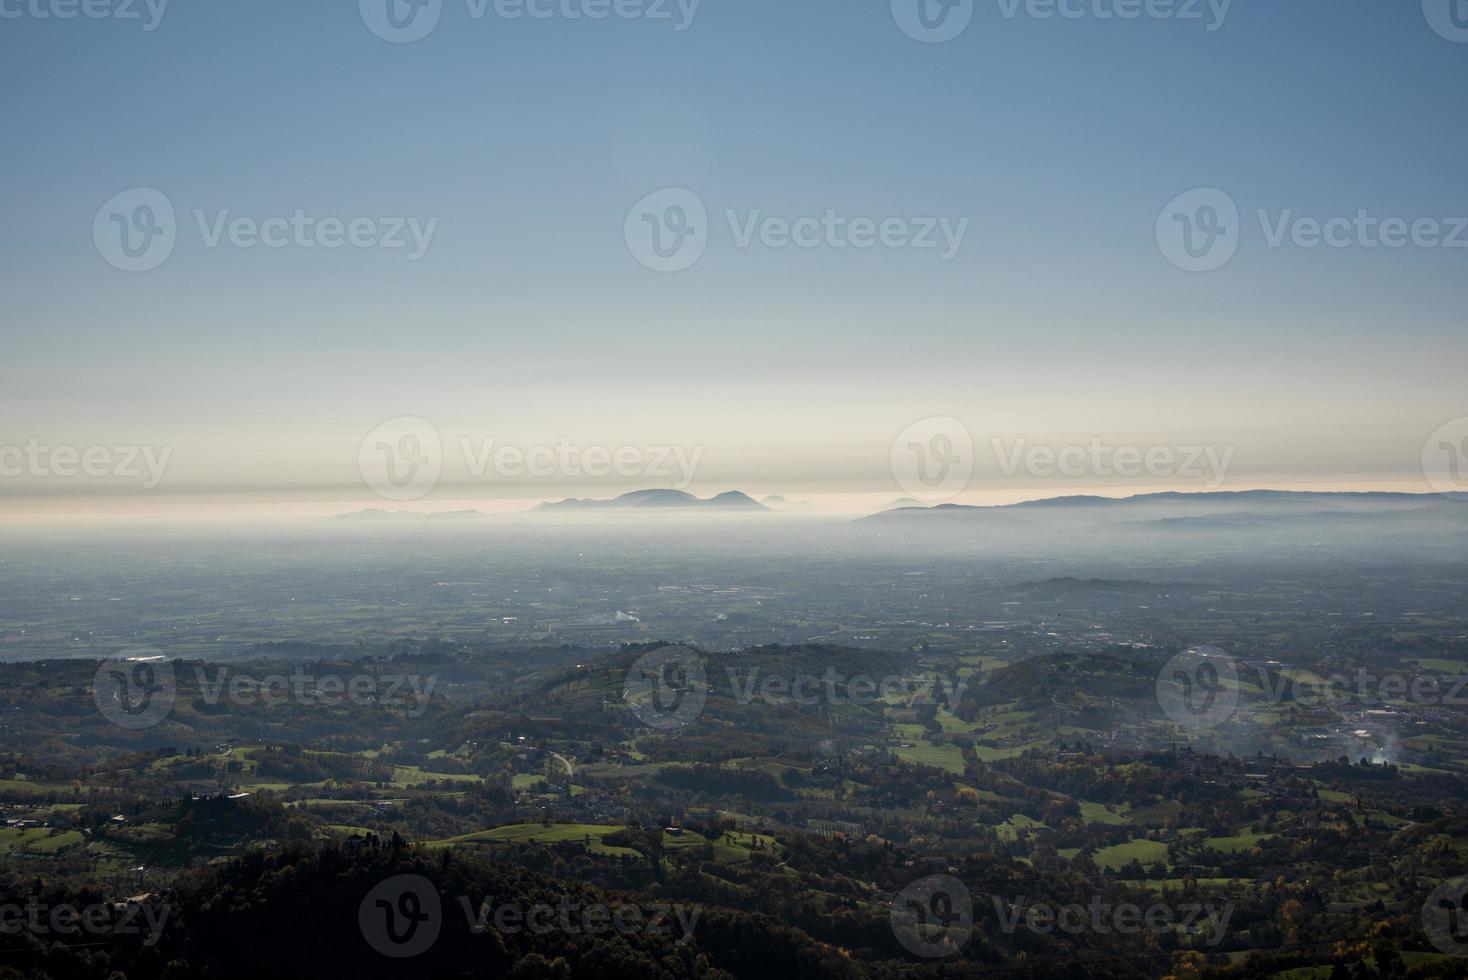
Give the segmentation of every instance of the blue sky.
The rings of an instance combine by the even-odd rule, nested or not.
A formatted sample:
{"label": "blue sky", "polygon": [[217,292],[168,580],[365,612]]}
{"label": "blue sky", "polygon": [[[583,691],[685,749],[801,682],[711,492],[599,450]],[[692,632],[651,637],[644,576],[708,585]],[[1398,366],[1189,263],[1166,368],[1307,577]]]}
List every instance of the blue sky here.
{"label": "blue sky", "polygon": [[[909,39],[883,3],[703,0],[686,31],[667,21],[474,18],[463,0],[445,0],[438,28],[417,43],[389,44],[368,31],[355,3],[169,3],[155,31],[137,21],[37,18],[53,0],[6,0],[0,33],[6,148],[0,230],[5,440],[156,441],[175,445],[180,487],[345,483],[360,435],[385,417],[423,415],[444,428],[543,440],[695,441],[708,448],[712,482],[753,480],[772,489],[881,492],[887,443],[912,420],[933,415],[960,417],[983,443],[991,436],[1229,442],[1243,482],[1410,482],[1427,433],[1467,411],[1463,381],[1468,248],[1269,248],[1255,212],[1443,219],[1466,214],[1468,45],[1435,34],[1418,2],[1236,0],[1217,31],[1199,21],[1098,19],[1041,19],[980,0],[963,35],[939,45]],[[193,213],[436,219],[431,246],[417,262],[396,249],[206,248]],[[952,261],[918,249],[738,248],[725,210],[790,219],[834,210],[846,217],[967,219],[967,234]],[[711,214],[706,253],[692,268],[670,275],[641,267],[623,239],[624,220],[637,200],[668,186],[694,190]],[[123,273],[99,257],[90,232],[102,202],[134,186],[160,189],[178,210],[178,246],[157,270]],[[1174,196],[1199,186],[1223,189],[1242,212],[1237,256],[1214,272],[1185,273],[1161,254],[1154,230],[1159,211]]]}

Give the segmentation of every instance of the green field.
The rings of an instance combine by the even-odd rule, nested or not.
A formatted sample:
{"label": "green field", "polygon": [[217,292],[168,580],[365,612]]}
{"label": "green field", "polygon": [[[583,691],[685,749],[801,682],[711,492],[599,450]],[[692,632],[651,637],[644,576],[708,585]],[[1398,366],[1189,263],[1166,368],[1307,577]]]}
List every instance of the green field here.
{"label": "green field", "polygon": [[1110,825],[1125,825],[1128,821],[1125,817],[1114,812],[1102,804],[1082,801],[1079,804],[1083,821],[1087,823],[1100,823]]}
{"label": "green field", "polygon": [[472,774],[451,774],[426,771],[418,766],[400,766],[394,767],[393,785],[404,788],[432,781],[438,781],[447,780],[458,783],[475,783],[480,782],[480,777]]}
{"label": "green field", "polygon": [[525,823],[507,825],[487,830],[433,842],[428,846],[435,847],[484,844],[529,844],[534,843],[585,842],[590,839],[589,853],[608,855],[617,854],[632,857],[640,856],[637,851],[629,848],[604,844],[601,838],[625,828],[619,826],[580,824],[556,824]]}
{"label": "green field", "polygon": [[1224,853],[1238,853],[1250,851],[1261,841],[1271,839],[1274,835],[1253,833],[1255,834],[1244,834],[1227,837],[1208,838],[1203,842],[1205,847]]}
{"label": "green field", "polygon": [[957,746],[951,745],[938,746],[925,741],[915,743],[909,747],[900,747],[894,750],[899,759],[906,762],[944,769],[950,772],[961,774],[966,770],[961,751]]}
{"label": "green field", "polygon": [[1018,838],[1018,832],[1022,829],[1031,831],[1045,826],[1042,822],[1022,814],[1017,813],[995,828],[1000,838],[1007,841],[1012,841]]}
{"label": "green field", "polygon": [[1134,859],[1149,867],[1154,862],[1169,864],[1167,856],[1167,846],[1164,842],[1141,839],[1136,839],[1126,843],[1100,849],[1094,853],[1094,861],[1099,868],[1110,870],[1119,870]]}
{"label": "green field", "polygon": [[1456,676],[1468,674],[1468,662],[1459,660],[1432,658],[1410,658],[1408,659],[1424,670],[1437,672]]}
{"label": "green field", "polygon": [[65,848],[84,842],[84,837],[80,832],[66,831],[55,834],[48,828],[24,829],[0,828],[0,856],[7,856],[13,853],[28,853],[42,855],[52,855]]}
{"label": "green field", "polygon": [[23,775],[10,779],[0,779],[0,792],[9,792],[25,794],[58,793],[70,793],[74,789],[70,783],[49,783],[33,781]]}
{"label": "green field", "polygon": [[[588,853],[600,855],[619,855],[636,858],[642,856],[633,848],[605,844],[603,837],[627,829],[619,825],[521,823],[506,825],[488,830],[432,842],[429,847],[442,847],[506,844],[589,843]],[[713,841],[693,831],[685,830],[681,833],[664,832],[662,845],[666,852],[673,853],[706,845],[713,847],[714,859],[723,863],[736,863],[748,860],[757,838],[763,849],[778,849],[775,839],[768,835],[739,832]]]}
{"label": "green field", "polygon": [[1017,757],[1032,749],[1045,747],[1048,743],[1044,741],[1035,741],[1016,746],[1001,748],[997,748],[981,745],[975,745],[975,753],[980,760],[986,762],[1000,761]]}

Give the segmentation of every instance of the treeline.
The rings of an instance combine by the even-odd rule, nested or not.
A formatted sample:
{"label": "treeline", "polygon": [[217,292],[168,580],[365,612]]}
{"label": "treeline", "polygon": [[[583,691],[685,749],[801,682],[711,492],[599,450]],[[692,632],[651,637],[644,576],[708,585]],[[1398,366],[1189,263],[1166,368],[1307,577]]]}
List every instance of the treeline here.
{"label": "treeline", "polygon": [[[158,935],[113,935],[98,943],[67,945],[27,931],[0,935],[0,978],[7,980],[142,980],[159,977],[168,980],[256,980],[264,976],[436,977],[589,978],[593,980],[723,980],[760,975],[808,977],[814,980],[860,977],[862,972],[838,951],[767,915],[714,908],[701,909],[693,933],[684,932],[680,919],[669,914],[667,928],[615,929],[594,935],[588,931],[474,930],[480,906],[618,907],[667,905],[667,897],[610,893],[590,885],[559,881],[511,866],[409,847],[397,840],[353,855],[334,847],[253,853],[229,863],[184,875],[173,888],[150,901],[170,914]],[[403,874],[425,878],[439,895],[442,911],[431,946],[411,959],[392,959],[372,947],[358,914],[373,889]],[[47,905],[100,903],[98,891],[67,893],[52,889],[43,894]],[[10,893],[32,885],[12,882]]]}

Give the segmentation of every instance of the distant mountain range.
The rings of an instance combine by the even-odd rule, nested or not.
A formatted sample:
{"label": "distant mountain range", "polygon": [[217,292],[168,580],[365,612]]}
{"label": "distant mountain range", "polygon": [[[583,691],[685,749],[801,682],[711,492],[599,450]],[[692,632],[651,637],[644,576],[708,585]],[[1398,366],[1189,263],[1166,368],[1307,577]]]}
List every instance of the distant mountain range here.
{"label": "distant mountain range", "polygon": [[807,501],[792,501],[782,495],[772,495],[764,498],[761,502],[765,507],[773,511],[792,512],[809,512],[815,510],[815,506]]}
{"label": "distant mountain range", "polygon": [[1180,515],[1219,515],[1230,513],[1378,512],[1388,510],[1403,510],[1454,502],[1438,494],[1389,492],[1335,492],[1250,490],[1184,493],[1173,491],[1114,498],[1092,495],[1077,495],[1038,499],[1011,504],[989,506],[950,504],[927,506],[915,501],[900,501],[864,519],[869,520],[1024,512],[1032,510],[1103,510],[1118,511],[1155,509]]}
{"label": "distant mountain range", "polygon": [[1216,503],[1296,503],[1303,502],[1378,505],[1407,505],[1428,503],[1443,499],[1440,495],[1431,493],[1378,492],[1364,491],[1332,492],[1258,489],[1245,491],[1178,492],[1174,491],[1135,495],[1122,498],[1111,498],[1099,496],[1071,496],[1035,500],[1011,505],[1017,508],[1044,506],[1107,506],[1155,503],[1211,504]]}
{"label": "distant mountain range", "polygon": [[697,510],[744,511],[749,512],[766,511],[771,509],[740,491],[729,491],[711,498],[703,499],[682,491],[667,489],[650,489],[631,492],[612,499],[585,499],[571,498],[560,501],[543,503],[532,509],[536,512],[560,512],[626,510]]}
{"label": "distant mountain range", "polygon": [[[965,528],[1027,532],[1112,528],[1119,530],[1167,532],[1292,528],[1329,530],[1357,523],[1361,528],[1414,525],[1439,527],[1453,534],[1468,526],[1468,502],[1430,493],[1251,490],[1241,491],[1149,493],[1116,498],[1091,495],[1063,496],[992,506],[945,504],[929,506],[910,498],[894,501],[878,512],[856,520],[855,525],[876,528]],[[535,513],[689,511],[800,514],[815,511],[810,503],[772,494],[759,502],[741,491],[728,491],[707,499],[674,489],[644,489],[609,499],[575,498],[542,503],[531,510]],[[472,522],[492,516],[476,510],[425,512],[368,509],[336,516],[335,520],[380,523],[403,522]]]}
{"label": "distant mountain range", "polygon": [[1468,535],[1468,503],[1439,495],[1386,492],[1327,492],[1256,490],[1187,493],[1167,492],[1112,498],[1093,496],[1058,497],[990,507],[949,504],[884,511],[855,521],[853,527],[877,533],[900,532],[904,541],[982,539],[990,543],[1068,548],[1087,540],[1158,544],[1172,540],[1227,541],[1239,546],[1275,541],[1348,543],[1357,548],[1372,547],[1371,542],[1400,546],[1409,541],[1443,546]]}

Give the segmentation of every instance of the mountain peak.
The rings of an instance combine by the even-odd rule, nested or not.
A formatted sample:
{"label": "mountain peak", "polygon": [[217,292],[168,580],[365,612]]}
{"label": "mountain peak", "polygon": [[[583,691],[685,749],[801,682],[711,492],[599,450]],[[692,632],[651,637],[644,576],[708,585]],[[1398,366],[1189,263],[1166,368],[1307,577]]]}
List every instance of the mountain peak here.
{"label": "mountain peak", "polygon": [[605,510],[700,509],[767,510],[765,506],[740,491],[728,491],[708,499],[702,499],[684,491],[663,488],[633,491],[611,499],[588,499],[570,498],[560,501],[542,503],[533,509],[537,512],[551,512]]}
{"label": "mountain peak", "polygon": [[725,508],[754,509],[764,510],[769,508],[740,491],[727,491],[703,502],[707,506]]}

